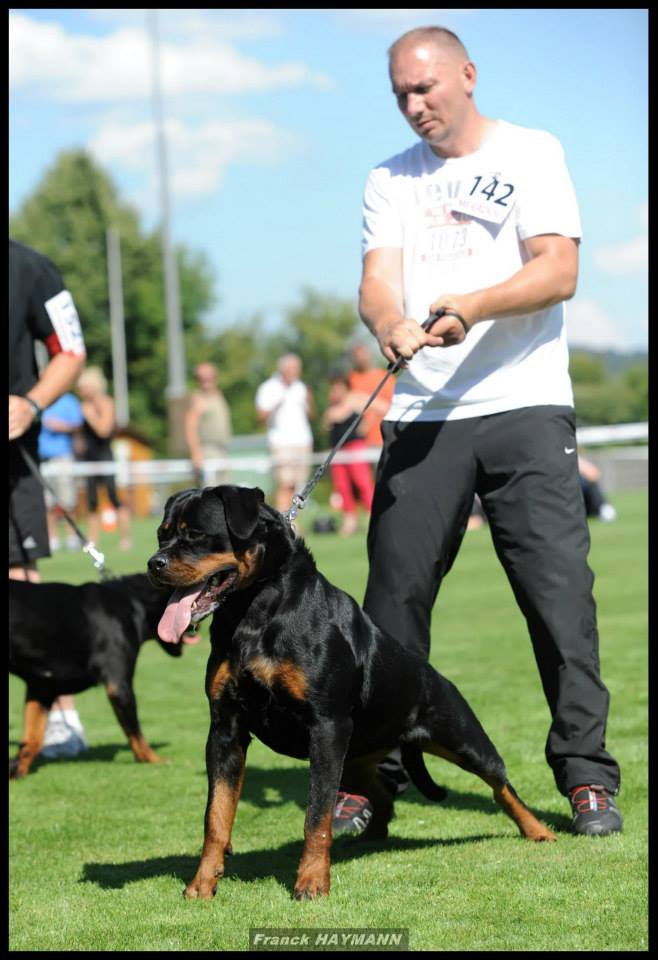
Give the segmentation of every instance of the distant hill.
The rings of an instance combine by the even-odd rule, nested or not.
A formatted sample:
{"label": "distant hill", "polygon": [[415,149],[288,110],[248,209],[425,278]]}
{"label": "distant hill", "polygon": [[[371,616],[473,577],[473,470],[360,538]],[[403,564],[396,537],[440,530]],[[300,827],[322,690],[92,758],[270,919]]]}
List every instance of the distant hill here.
{"label": "distant hill", "polygon": [[647,351],[624,352],[607,350],[597,350],[579,346],[570,345],[570,355],[576,354],[589,356],[603,361],[608,374],[616,376],[624,371],[627,367],[639,364],[643,364],[648,365],[648,355]]}

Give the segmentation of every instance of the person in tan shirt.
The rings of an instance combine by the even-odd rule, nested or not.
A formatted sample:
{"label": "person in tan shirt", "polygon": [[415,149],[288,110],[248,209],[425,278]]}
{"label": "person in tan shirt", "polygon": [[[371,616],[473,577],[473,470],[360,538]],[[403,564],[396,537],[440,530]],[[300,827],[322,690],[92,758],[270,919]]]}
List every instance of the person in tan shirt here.
{"label": "person in tan shirt", "polygon": [[197,390],[192,393],[185,417],[185,435],[198,486],[213,485],[227,482],[228,470],[207,469],[206,464],[209,460],[227,457],[228,444],[232,435],[232,427],[229,407],[223,394],[217,385],[217,372],[213,363],[203,361],[195,367],[195,378],[198,384]]}

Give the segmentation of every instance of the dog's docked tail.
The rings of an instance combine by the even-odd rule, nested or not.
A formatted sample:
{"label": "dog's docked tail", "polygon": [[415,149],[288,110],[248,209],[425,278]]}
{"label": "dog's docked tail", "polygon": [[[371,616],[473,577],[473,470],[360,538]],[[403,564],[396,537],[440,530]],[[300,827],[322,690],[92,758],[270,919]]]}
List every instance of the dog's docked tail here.
{"label": "dog's docked tail", "polygon": [[401,744],[401,755],[402,763],[414,784],[426,798],[432,801],[443,801],[447,795],[446,789],[436,784],[431,777],[425,765],[422,750],[415,746],[408,744]]}

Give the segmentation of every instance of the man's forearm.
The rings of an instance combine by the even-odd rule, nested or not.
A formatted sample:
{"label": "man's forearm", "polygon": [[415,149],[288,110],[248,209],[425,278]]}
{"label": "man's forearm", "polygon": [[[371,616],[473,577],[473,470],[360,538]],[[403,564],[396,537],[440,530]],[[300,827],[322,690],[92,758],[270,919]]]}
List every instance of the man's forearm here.
{"label": "man's forearm", "polygon": [[380,277],[371,276],[364,278],[361,284],[359,294],[359,313],[363,322],[374,336],[380,339],[381,335],[390,325],[399,321],[403,318],[403,306],[399,295]]}
{"label": "man's forearm", "polygon": [[[576,240],[558,235],[542,235],[526,240],[526,248],[530,258],[517,272],[504,281],[486,288],[463,294],[452,294],[449,290],[430,305],[433,312],[442,307],[452,307],[461,315],[469,328],[475,323],[492,318],[506,318],[539,311],[572,297],[576,289],[578,273],[578,244]],[[447,335],[446,345],[461,341],[461,335],[454,341],[449,319],[433,325],[433,332]]]}
{"label": "man's forearm", "polygon": [[52,358],[42,374],[39,380],[27,393],[42,409],[46,408],[73,386],[85,363],[85,356],[74,355],[63,353],[59,353]]}
{"label": "man's forearm", "polygon": [[577,271],[565,270],[563,264],[547,255],[534,258],[523,266],[521,270],[505,281],[467,295],[472,304],[471,323],[494,317],[510,317],[542,310],[572,297],[576,289]]}

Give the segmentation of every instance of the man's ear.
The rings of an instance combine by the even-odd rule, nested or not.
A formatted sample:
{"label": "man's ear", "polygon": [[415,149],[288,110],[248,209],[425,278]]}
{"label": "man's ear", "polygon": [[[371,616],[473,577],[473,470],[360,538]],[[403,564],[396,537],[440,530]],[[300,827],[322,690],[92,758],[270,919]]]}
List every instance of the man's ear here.
{"label": "man's ear", "polygon": [[258,523],[260,507],[265,499],[263,491],[258,488],[250,488],[232,485],[223,485],[215,489],[223,503],[224,507],[227,525],[231,534],[241,540],[249,539],[253,534]]}

